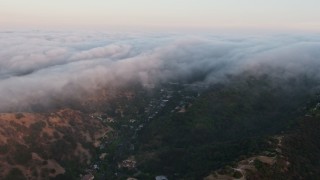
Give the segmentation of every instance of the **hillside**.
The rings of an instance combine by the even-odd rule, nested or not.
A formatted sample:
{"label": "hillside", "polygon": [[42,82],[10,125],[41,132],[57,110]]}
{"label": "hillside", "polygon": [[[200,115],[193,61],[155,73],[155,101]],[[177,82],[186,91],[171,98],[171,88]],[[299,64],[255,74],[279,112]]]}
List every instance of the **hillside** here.
{"label": "hillside", "polygon": [[[272,79],[267,76],[254,77],[250,76],[232,79],[230,84],[211,87],[192,103],[185,113],[173,113],[160,116],[150,124],[142,134],[139,152],[137,156],[140,157],[141,162],[138,166],[147,171],[157,174],[166,174],[172,178],[190,179],[203,177],[211,170],[220,168],[244,156],[249,156],[272,148],[268,142],[272,137],[290,128],[303,113],[300,109],[309,95],[303,88],[309,88],[297,85],[302,81],[289,85],[292,87],[285,87],[280,83],[274,83]],[[294,87],[304,87],[300,89]]]}
{"label": "hillside", "polygon": [[[139,179],[151,179],[158,175],[165,175],[170,179],[201,179],[208,176],[212,172],[228,166],[236,168],[237,163],[241,161],[243,165],[250,161],[258,163],[262,161],[274,165],[275,158],[278,154],[277,147],[281,138],[282,148],[296,149],[285,145],[291,140],[290,132],[297,132],[297,125],[316,101],[316,91],[311,91],[315,86],[313,78],[303,77],[298,77],[291,79],[276,80],[271,76],[265,74],[254,76],[249,73],[245,73],[238,76],[229,76],[228,82],[205,87],[200,84],[196,85],[185,82],[175,82],[157,85],[149,91],[145,91],[137,86],[130,90],[134,96],[130,98],[124,98],[115,99],[114,110],[109,109],[106,114],[113,114],[112,121],[105,119],[105,124],[112,127],[114,136],[104,142],[105,146],[98,150],[98,156],[107,154],[106,159],[97,158],[95,162],[97,168],[92,168],[96,179],[122,179],[132,177]],[[259,178],[276,176],[276,174],[269,175],[259,171],[253,171],[247,178]],[[290,153],[283,150],[287,154],[278,160],[280,164],[287,163]],[[263,169],[271,168],[262,164]],[[289,169],[294,166],[284,166]],[[282,169],[276,166],[277,171]],[[259,157],[256,162],[255,157]],[[301,168],[296,173],[300,173]]]}
{"label": "hillside", "polygon": [[100,121],[96,120],[81,112],[69,109],[65,109],[51,113],[0,113],[0,139],[1,143],[0,148],[0,166],[1,168],[0,179],[49,179],[64,174],[66,175],[74,173],[78,176],[81,166],[85,166],[91,160],[95,147],[99,145],[99,139],[104,136],[109,129],[101,125]]}
{"label": "hillside", "polygon": [[89,96],[84,96],[82,101],[69,101],[40,112],[10,113],[0,113],[1,124],[0,135],[0,162],[3,169],[1,179],[74,179],[95,177],[95,179],[126,179],[132,177],[139,179],[153,179],[157,176],[164,175],[170,179],[231,179],[235,178],[258,179],[313,178],[317,174],[319,165],[313,158],[317,158],[319,149],[318,135],[319,109],[316,82],[312,77],[300,76],[288,79],[277,79],[267,74],[254,75],[248,72],[235,76],[227,76],[226,82],[213,84],[203,84],[197,81],[201,80],[201,76],[187,80],[154,84],[131,83],[125,86],[100,89]]}

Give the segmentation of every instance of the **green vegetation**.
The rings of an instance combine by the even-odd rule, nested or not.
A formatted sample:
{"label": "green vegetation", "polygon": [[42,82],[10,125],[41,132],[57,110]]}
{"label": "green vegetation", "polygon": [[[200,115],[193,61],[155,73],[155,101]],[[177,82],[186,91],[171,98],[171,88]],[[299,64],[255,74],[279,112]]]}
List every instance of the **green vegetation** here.
{"label": "green vegetation", "polygon": [[320,119],[317,115],[316,117],[306,117],[300,120],[296,126],[297,126],[291,133],[290,135],[285,138],[284,143],[284,152],[288,157],[288,159],[291,165],[289,167],[288,174],[290,174],[290,179],[298,179],[302,177],[306,179],[318,179],[320,176],[320,168],[319,170],[320,164],[319,160],[320,158],[320,134],[319,130],[320,126]]}
{"label": "green vegetation", "polygon": [[25,176],[23,174],[20,169],[16,168],[12,168],[14,169],[11,169],[9,173],[8,173],[4,179],[5,180],[26,180]]}
{"label": "green vegetation", "polygon": [[21,165],[25,165],[30,161],[32,157],[30,149],[26,146],[15,142],[13,142],[11,147],[14,149],[11,155],[14,162]]}
{"label": "green vegetation", "polygon": [[25,117],[23,113],[16,113],[15,116],[17,119],[21,119],[21,118]]}
{"label": "green vegetation", "polygon": [[46,123],[40,120],[41,121],[38,121],[30,125],[30,128],[34,133],[38,134],[40,131],[41,133],[41,131],[46,125]]}
{"label": "green vegetation", "polygon": [[[276,140],[272,137],[276,135],[285,135],[283,142],[283,152],[291,165],[287,166],[286,158],[280,158],[272,165],[256,160],[254,164],[258,172],[248,172],[246,179],[300,179],[305,177],[313,179],[319,175],[319,163],[316,159],[320,159],[320,136],[319,129],[320,108],[319,101],[309,89],[314,85],[307,77],[276,81],[268,75],[254,76],[245,74],[236,77],[228,76],[228,82],[207,87],[195,88],[181,82],[157,85],[154,89],[147,90],[137,84],[122,89],[114,96],[112,100],[95,106],[98,113],[89,113],[85,115],[98,120],[106,126],[110,126],[114,130],[101,139],[102,143],[98,148],[94,149],[77,130],[72,128],[77,125],[77,120],[70,118],[71,127],[57,126],[46,149],[39,142],[47,142],[50,134],[41,134],[43,128],[47,125],[45,121],[39,121],[28,128],[24,128],[17,123],[10,123],[15,129],[31,132],[23,138],[30,148],[20,144],[13,144],[14,150],[10,149],[5,146],[0,146],[0,154],[7,154],[12,150],[13,154],[6,158],[12,163],[28,164],[31,158],[31,152],[35,152],[45,159],[54,159],[66,169],[66,173],[52,179],[77,179],[84,169],[90,168],[97,179],[123,179],[134,176],[139,179],[152,179],[157,175],[164,174],[170,179],[201,179],[213,171],[226,167],[239,161],[267,151],[274,156]],[[78,142],[91,152],[96,154],[89,167],[80,163],[80,159],[73,154]],[[118,164],[132,155],[136,161],[137,166],[130,168],[119,168]],[[236,178],[242,178],[242,173],[229,167],[226,173]],[[89,123],[84,125],[87,132],[92,136],[96,130]],[[48,174],[53,173],[50,169],[45,169],[37,176],[48,179]],[[99,156],[105,153],[106,157],[102,160]]]}
{"label": "green vegetation", "polygon": [[8,153],[9,149],[8,145],[4,144],[6,145],[0,145],[0,154],[4,154]]}
{"label": "green vegetation", "polygon": [[152,121],[139,137],[137,155],[139,164],[138,167],[142,172],[147,172],[154,175],[161,174],[166,174],[169,178],[178,179],[189,179],[191,178],[200,179],[204,177],[212,170],[218,169],[238,159],[242,156],[250,156],[266,150],[273,150],[267,142],[271,136],[287,130],[295,124],[297,117],[301,116],[305,112],[297,110],[306,102],[310,95],[306,89],[310,86],[297,86],[306,83],[298,80],[293,83],[289,84],[285,81],[276,83],[267,75],[257,77],[247,76],[230,78],[230,83],[213,86],[196,99],[186,113],[163,113],[163,115]]}
{"label": "green vegetation", "polygon": [[242,172],[236,171],[233,173],[233,177],[237,179],[241,178],[244,176],[240,173]]}
{"label": "green vegetation", "polygon": [[[105,105],[105,115],[99,117],[104,124],[111,127],[115,130],[110,132],[104,147],[96,151],[97,154],[107,153],[106,159],[102,161],[96,157],[99,167],[95,174],[95,178],[122,179],[133,176],[139,179],[153,179],[156,175],[163,174],[170,179],[201,179],[213,171],[247,158],[266,151],[275,154],[275,141],[273,136],[289,132],[296,127],[299,120],[317,101],[312,99],[315,95],[309,90],[314,86],[312,78],[305,77],[277,80],[268,75],[253,76],[245,73],[238,76],[228,76],[228,82],[214,85],[205,89],[192,87],[191,88],[181,82],[158,85],[154,89],[147,91],[137,85],[127,89],[122,89],[119,93],[131,92],[133,96],[129,98],[122,95],[116,96],[112,101]],[[285,179],[286,175],[282,170],[286,167],[286,161],[280,158],[275,164],[270,165],[259,162],[255,162],[258,172],[251,172],[247,178],[251,179]],[[132,155],[136,158],[138,166],[134,169],[118,168],[118,163]],[[236,178],[241,178],[242,173],[232,170],[228,174]],[[315,107],[309,113],[316,117],[319,110]],[[115,121],[111,122],[106,121],[109,116]],[[179,112],[181,108],[187,109],[184,113]],[[131,145],[134,145],[134,149],[130,150]],[[130,122],[133,118],[135,122]]]}

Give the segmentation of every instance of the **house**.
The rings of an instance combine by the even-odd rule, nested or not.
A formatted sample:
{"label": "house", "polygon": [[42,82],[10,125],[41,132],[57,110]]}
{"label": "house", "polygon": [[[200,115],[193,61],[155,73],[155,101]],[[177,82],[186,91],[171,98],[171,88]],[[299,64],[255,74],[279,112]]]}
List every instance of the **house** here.
{"label": "house", "polygon": [[158,180],[167,180],[169,179],[165,176],[161,175],[162,176],[156,176],[155,179]]}
{"label": "house", "polygon": [[96,164],[94,164],[93,167],[93,169],[98,170],[99,170],[99,166]]}
{"label": "house", "polygon": [[91,174],[88,174],[84,176],[80,179],[83,180],[93,180],[94,178],[95,177]]}

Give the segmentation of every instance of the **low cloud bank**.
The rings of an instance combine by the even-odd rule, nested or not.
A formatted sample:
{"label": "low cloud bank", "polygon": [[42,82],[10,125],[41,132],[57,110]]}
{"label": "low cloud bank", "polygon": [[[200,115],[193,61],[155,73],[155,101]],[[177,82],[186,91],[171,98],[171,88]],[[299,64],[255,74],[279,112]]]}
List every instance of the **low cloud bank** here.
{"label": "low cloud bank", "polygon": [[[60,32],[0,32],[0,91],[0,112],[12,109],[21,110],[37,100],[43,104],[50,104],[56,96],[65,99],[82,96],[76,92],[93,92],[100,87],[124,84],[135,79],[144,84],[171,81],[171,80],[192,78],[195,74],[203,74],[202,83],[224,82],[226,74],[236,75],[245,71],[250,71],[258,73],[266,73],[281,78],[288,78],[298,75],[308,75],[320,80],[320,36],[303,35],[297,36],[223,36],[201,35],[153,34],[111,34],[98,32],[82,33]],[[263,67],[282,68],[280,72],[273,72]]]}

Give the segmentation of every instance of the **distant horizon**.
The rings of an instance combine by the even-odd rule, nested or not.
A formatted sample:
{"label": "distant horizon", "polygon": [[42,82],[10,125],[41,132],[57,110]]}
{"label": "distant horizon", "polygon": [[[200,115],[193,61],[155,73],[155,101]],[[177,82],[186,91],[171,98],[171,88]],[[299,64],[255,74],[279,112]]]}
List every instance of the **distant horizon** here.
{"label": "distant horizon", "polygon": [[16,26],[14,27],[2,27],[0,24],[0,33],[17,32],[27,32],[32,31],[47,32],[92,32],[115,33],[139,33],[137,34],[146,33],[151,33],[160,34],[164,33],[168,34],[200,34],[223,35],[236,35],[234,36],[243,35],[276,35],[280,34],[291,35],[308,35],[313,34],[317,35],[320,34],[320,30],[296,29],[282,29],[260,28],[205,28],[197,27],[199,28],[183,27],[152,27],[146,26],[148,27],[136,26],[132,27],[124,26],[97,27],[93,26],[85,27],[47,27],[35,26],[25,27],[27,26],[21,27]]}
{"label": "distant horizon", "polygon": [[114,2],[95,0],[88,1],[82,0],[77,0],[47,2],[36,0],[30,0],[26,2],[22,2],[17,0],[2,0],[0,8],[0,27],[2,30],[19,29],[41,29],[80,30],[84,29],[91,30],[95,30],[136,31],[198,31],[234,31],[245,32],[249,31],[260,32],[320,32],[320,14],[317,9],[320,5],[320,1],[312,0],[297,0],[293,1],[285,0],[270,0],[266,2],[261,0],[243,0],[240,2],[233,0],[220,1],[214,0],[204,0],[200,1],[190,0],[166,0],[155,2],[151,2],[147,0],[138,0],[133,3],[128,0],[119,0]]}

